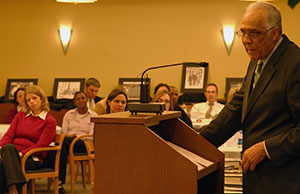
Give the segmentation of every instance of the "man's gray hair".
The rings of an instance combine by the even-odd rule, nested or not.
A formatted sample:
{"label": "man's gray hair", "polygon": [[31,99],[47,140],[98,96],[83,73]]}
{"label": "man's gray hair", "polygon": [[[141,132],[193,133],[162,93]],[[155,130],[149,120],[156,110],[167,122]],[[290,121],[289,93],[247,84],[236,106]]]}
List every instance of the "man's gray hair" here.
{"label": "man's gray hair", "polygon": [[282,29],[281,14],[278,8],[274,5],[270,3],[266,2],[256,2],[251,4],[247,7],[246,11],[254,10],[258,10],[261,9],[265,11],[266,11],[267,17],[266,25],[267,29],[269,29],[276,26],[277,27],[279,28],[280,32],[281,33],[282,33]]}
{"label": "man's gray hair", "polygon": [[99,81],[97,79],[93,78],[89,78],[89,80],[88,78],[85,84],[87,87],[91,85],[93,85],[97,87],[100,87],[101,85]]}

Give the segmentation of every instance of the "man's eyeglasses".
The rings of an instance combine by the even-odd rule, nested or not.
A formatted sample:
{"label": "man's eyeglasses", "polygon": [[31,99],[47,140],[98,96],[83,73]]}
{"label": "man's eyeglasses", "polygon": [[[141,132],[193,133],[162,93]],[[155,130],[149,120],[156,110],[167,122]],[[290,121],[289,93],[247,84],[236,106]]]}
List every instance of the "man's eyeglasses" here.
{"label": "man's eyeglasses", "polygon": [[273,29],[275,28],[273,27],[271,27],[271,28],[263,32],[258,31],[254,31],[246,32],[242,30],[237,31],[236,34],[237,36],[241,38],[245,38],[246,34],[251,40],[255,40],[262,36],[264,34],[268,32]]}

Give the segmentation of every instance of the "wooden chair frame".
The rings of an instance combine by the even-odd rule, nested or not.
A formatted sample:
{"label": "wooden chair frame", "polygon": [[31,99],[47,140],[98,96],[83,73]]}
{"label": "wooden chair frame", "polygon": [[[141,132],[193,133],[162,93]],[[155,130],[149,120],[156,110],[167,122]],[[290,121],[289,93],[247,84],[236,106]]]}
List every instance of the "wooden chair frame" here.
{"label": "wooden chair frame", "polygon": [[[61,149],[62,145],[65,135],[61,134],[57,134],[54,141],[57,144],[54,146],[45,147],[41,148],[37,148],[33,149],[26,153],[22,159],[21,164],[22,171],[25,177],[28,181],[31,180],[30,182],[31,190],[31,194],[34,194],[34,185],[35,181],[33,181],[37,178],[53,178],[54,186],[54,194],[58,194],[59,174],[59,165]],[[40,172],[38,169],[36,173],[34,172],[29,172],[31,173],[26,172],[25,168],[25,164],[28,157],[37,152],[41,152],[44,151],[56,151],[55,163],[54,170],[49,172]],[[27,183],[23,186],[22,190],[22,194],[27,194]]]}
{"label": "wooden chair frame", "polygon": [[[69,151],[69,160],[70,164],[71,182],[71,189],[70,193],[73,194],[74,194],[74,186],[76,177],[75,174],[75,162],[80,161],[78,162],[89,161],[89,157],[88,154],[84,155],[77,155],[79,156],[74,155],[74,151],[73,151],[75,144],[78,140],[83,139],[81,138],[93,137],[93,135],[89,134],[85,135],[77,136],[78,137],[74,138],[70,146]],[[84,164],[81,164],[81,167],[83,187],[85,188],[85,175],[86,177],[85,171],[83,165]]]}
{"label": "wooden chair frame", "polygon": [[95,165],[94,167],[95,155],[94,153],[95,149],[94,142],[92,141],[85,141],[85,145],[88,153],[89,158],[89,162],[91,175],[91,194],[94,194],[94,175],[95,177],[94,173]]}

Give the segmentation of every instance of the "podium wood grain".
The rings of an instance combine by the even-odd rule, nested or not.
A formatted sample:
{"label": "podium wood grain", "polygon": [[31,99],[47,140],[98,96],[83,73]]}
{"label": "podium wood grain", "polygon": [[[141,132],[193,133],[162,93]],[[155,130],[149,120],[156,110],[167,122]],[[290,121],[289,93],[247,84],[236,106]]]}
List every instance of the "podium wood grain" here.
{"label": "podium wood grain", "polygon": [[[165,112],[161,115],[149,114],[144,114],[132,115],[127,112],[104,115],[92,118],[91,121],[95,123],[95,193],[104,194],[168,194],[183,194],[188,193],[195,194],[200,191],[197,187],[199,179],[213,172],[217,172],[215,193],[223,193],[224,169],[224,155],[211,145],[203,138],[182,122],[176,117],[180,116],[180,112],[171,111]],[[213,165],[198,171],[197,166],[166,143],[167,140],[182,147],[208,160],[213,161]],[[158,124],[154,131],[147,128]],[[206,156],[211,150],[214,154],[210,153]]]}

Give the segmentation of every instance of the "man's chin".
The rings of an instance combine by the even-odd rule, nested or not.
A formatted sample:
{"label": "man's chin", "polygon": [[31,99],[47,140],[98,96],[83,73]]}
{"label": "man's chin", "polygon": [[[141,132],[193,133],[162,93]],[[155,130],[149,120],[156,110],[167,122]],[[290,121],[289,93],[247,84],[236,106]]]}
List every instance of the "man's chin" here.
{"label": "man's chin", "polygon": [[258,55],[256,53],[248,52],[248,56],[252,59],[254,60],[258,60]]}

